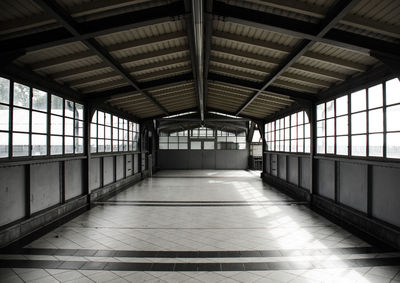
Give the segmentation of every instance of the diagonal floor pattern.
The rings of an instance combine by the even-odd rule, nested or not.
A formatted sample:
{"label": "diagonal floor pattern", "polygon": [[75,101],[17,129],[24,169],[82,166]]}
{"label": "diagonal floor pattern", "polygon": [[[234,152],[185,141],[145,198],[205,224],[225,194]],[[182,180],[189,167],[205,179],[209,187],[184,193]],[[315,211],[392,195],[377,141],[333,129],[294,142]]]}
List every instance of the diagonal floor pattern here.
{"label": "diagonal floor pattern", "polygon": [[307,282],[400,282],[400,253],[374,247],[309,209],[306,203],[294,200],[261,181],[258,173],[247,171],[188,170],[184,171],[162,171],[107,200],[98,202],[97,206],[23,247],[9,251],[3,250],[0,256],[0,282]]}

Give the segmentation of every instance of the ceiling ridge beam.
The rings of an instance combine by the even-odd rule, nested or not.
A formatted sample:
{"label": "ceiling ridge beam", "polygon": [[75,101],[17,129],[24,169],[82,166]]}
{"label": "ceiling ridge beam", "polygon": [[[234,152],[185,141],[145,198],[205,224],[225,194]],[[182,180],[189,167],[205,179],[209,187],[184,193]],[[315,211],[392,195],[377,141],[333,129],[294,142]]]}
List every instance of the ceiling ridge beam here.
{"label": "ceiling ridge beam", "polygon": [[[263,84],[262,88],[254,93],[238,110],[236,114],[239,114],[256,99],[259,94],[270,86],[283,73],[292,65],[302,56],[314,45],[315,41],[307,39],[303,39],[296,47],[278,66],[275,71],[270,74],[266,79]],[[315,32],[316,37],[322,37],[338,23],[358,2],[358,0],[354,0],[350,1],[341,0],[330,10],[328,14],[320,23],[318,28]]]}
{"label": "ceiling ridge beam", "polygon": [[[168,111],[161,104],[150,95],[144,91],[139,88],[138,84],[128,71],[125,70],[120,63],[115,60],[108,52],[105,48],[100,45],[94,38],[81,40],[86,46],[94,52],[115,71],[121,76],[131,85],[135,88],[146,97],[162,111],[168,115]],[[49,0],[34,0],[41,8],[54,17],[57,21],[75,37],[82,37],[81,28],[74,20],[57,2]]]}

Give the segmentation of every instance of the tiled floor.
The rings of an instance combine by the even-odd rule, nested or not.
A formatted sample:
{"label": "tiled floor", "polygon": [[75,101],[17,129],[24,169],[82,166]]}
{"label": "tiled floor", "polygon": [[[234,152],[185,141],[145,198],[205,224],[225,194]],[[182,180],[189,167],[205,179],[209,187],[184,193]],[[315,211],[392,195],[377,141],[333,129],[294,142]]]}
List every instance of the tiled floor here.
{"label": "tiled floor", "polygon": [[310,210],[304,203],[295,201],[260,181],[259,173],[243,171],[194,171],[163,171],[106,201],[19,250],[0,255],[0,278],[0,282],[204,282],[400,282],[400,253],[384,251],[370,245]]}

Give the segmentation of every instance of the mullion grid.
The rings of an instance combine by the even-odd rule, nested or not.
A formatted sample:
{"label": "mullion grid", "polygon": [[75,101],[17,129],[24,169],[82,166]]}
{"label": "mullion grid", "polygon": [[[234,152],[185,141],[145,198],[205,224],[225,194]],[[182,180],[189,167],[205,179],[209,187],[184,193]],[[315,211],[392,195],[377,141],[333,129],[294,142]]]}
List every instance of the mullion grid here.
{"label": "mullion grid", "polygon": [[[0,108],[4,108],[4,110],[0,110],[1,111],[7,111],[7,114],[5,115],[8,119],[7,123],[4,128],[0,127],[0,135],[2,136],[6,136],[6,138],[1,138],[0,140],[5,141],[6,139],[7,145],[7,149],[3,152],[5,153],[4,155],[1,151],[0,153],[0,157],[1,159],[10,158],[10,157],[12,153],[12,125],[13,103],[13,95],[10,94],[13,92],[13,85],[11,81],[7,79],[3,78],[0,78],[2,84],[2,86],[5,80],[6,84],[8,81],[8,88],[7,85],[8,91],[8,102],[5,101],[3,102],[0,101]],[[5,143],[0,146],[4,146],[4,150],[6,145]]]}
{"label": "mullion grid", "polygon": [[307,149],[307,143],[309,148],[310,133],[306,130],[307,128],[309,132],[309,119],[306,120],[307,115],[304,111],[300,111],[291,115],[276,120],[265,125],[265,134],[267,146],[267,151],[286,152],[291,152],[308,153],[310,148]]}
{"label": "mullion grid", "polygon": [[[324,138],[324,152],[318,151],[318,154],[344,155],[358,157],[383,158],[400,158],[400,153],[396,146],[390,151],[394,151],[390,157],[387,152],[389,145],[386,138],[391,134],[396,134],[394,143],[400,144],[400,127],[395,128],[395,130],[388,130],[388,108],[395,107],[399,107],[396,111],[400,112],[400,104],[400,100],[388,105],[387,100],[387,84],[390,80],[352,93],[318,105],[317,107],[324,105],[324,119],[317,119],[317,125],[323,125],[325,131],[323,135],[317,135],[317,146]],[[327,134],[327,128],[326,121],[329,119],[326,115],[326,103],[333,102],[335,106],[334,123],[335,132],[333,136]],[[352,106],[355,103],[352,101],[355,94],[365,92],[364,100],[365,108],[353,111]],[[347,96],[347,110],[346,114],[337,115],[337,100]],[[371,106],[370,102],[372,94],[372,89],[376,87],[381,89],[379,98],[383,101],[376,106]],[[347,117],[347,134],[338,134],[338,120],[343,117]],[[341,137],[347,139],[347,150],[346,154],[338,152],[338,141]],[[328,152],[326,138],[334,136],[334,152]],[[377,119],[381,119],[380,128],[371,130],[372,124]],[[363,148],[359,147],[357,150],[357,144],[362,139]],[[355,119],[360,119],[361,116],[362,124],[355,124]],[[377,113],[377,117],[371,117],[373,112]],[[399,82],[395,91],[400,91]],[[372,140],[375,136],[377,140],[373,143]],[[374,149],[374,144],[378,147]]]}

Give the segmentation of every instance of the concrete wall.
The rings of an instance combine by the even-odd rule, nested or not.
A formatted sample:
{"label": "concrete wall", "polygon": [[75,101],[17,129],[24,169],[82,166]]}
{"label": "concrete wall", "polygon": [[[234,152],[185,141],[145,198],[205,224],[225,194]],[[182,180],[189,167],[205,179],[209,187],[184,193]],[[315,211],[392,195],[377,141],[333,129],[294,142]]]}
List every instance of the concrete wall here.
{"label": "concrete wall", "polygon": [[158,150],[158,168],[161,169],[247,169],[248,159],[248,150]]}

